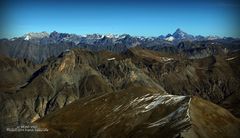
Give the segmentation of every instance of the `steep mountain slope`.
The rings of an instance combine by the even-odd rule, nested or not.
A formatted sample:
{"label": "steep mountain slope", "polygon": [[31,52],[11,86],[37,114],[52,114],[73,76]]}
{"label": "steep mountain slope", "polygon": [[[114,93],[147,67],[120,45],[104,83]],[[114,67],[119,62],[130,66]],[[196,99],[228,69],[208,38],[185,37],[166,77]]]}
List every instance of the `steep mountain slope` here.
{"label": "steep mountain slope", "polygon": [[[238,115],[237,111],[238,111],[235,104],[239,102],[239,98],[232,98],[240,94],[240,86],[239,82],[240,80],[238,67],[239,65],[238,59],[240,56],[239,52],[234,54],[230,53],[228,55],[214,56],[209,57],[200,59],[189,60],[183,56],[179,55],[164,53],[157,52],[139,48],[132,48],[127,51],[124,55],[131,59],[136,66],[142,70],[156,82],[165,88],[169,94],[184,95],[192,95],[199,96],[205,99],[221,105],[227,101],[226,108],[236,115]],[[235,60],[228,60],[234,57],[235,57]]]}
{"label": "steep mountain slope", "polygon": [[[50,111],[56,108],[59,108],[77,99],[82,96],[94,94],[97,89],[97,92],[101,92],[101,88],[105,93],[112,89],[106,84],[102,84],[103,78],[90,66],[96,66],[97,59],[95,55],[88,51],[83,51],[76,51],[75,55],[74,51],[66,52],[61,55],[56,59],[51,61],[49,64],[44,66],[40,69],[34,73],[25,86],[20,89],[17,93],[10,95],[6,95],[1,99],[3,99],[1,107],[1,121],[4,126],[4,122],[7,124],[17,124],[23,122],[29,122],[45,115]],[[86,86],[85,82],[90,82]],[[90,83],[97,83],[93,85]]]}
{"label": "steep mountain slope", "polygon": [[193,138],[194,137],[198,138],[219,137],[228,137],[237,138],[240,134],[239,130],[240,128],[240,121],[234,117],[226,110],[218,106],[201,99],[194,97],[169,95],[161,94],[161,91],[155,91],[149,88],[143,87],[134,87],[115,93],[109,93],[81,99],[59,110],[54,112],[43,118],[35,122],[38,126],[49,129],[49,131],[39,135],[46,137],[51,137],[55,136],[60,137],[162,137],[166,138],[179,137]]}
{"label": "steep mountain slope", "polygon": [[[228,96],[226,99],[221,102],[220,101],[220,105],[224,107],[230,111],[235,115],[238,117],[240,117],[240,93],[238,92],[239,93],[234,93]],[[234,74],[234,76],[240,76],[240,51],[235,51],[235,52],[228,54],[228,56],[224,59],[228,62],[232,69]],[[238,82],[240,82],[240,80],[238,77]],[[228,75],[228,70],[227,73]],[[234,85],[237,86],[239,85]],[[238,90],[239,92],[239,89]]]}
{"label": "steep mountain slope", "polygon": [[189,130],[182,133],[182,136],[192,138],[192,137],[203,138],[215,137],[228,138],[226,137],[236,138],[240,136],[240,132],[239,129],[240,125],[239,122],[239,118],[236,118],[226,110],[210,102],[209,102],[197,97],[193,97],[192,99],[191,97],[190,111],[189,109],[191,123],[191,127]]}
{"label": "steep mountain slope", "polygon": [[0,55],[0,77],[1,75],[0,84],[0,93],[12,93],[19,89],[20,87],[24,86],[25,82],[27,81],[36,70],[40,68],[40,65],[33,64],[33,63],[25,59],[13,59],[3,56]]}
{"label": "steep mountain slope", "polygon": [[133,64],[130,59],[123,59],[121,58],[112,60],[114,54],[110,54],[107,56],[100,56],[104,53],[95,53],[87,50],[79,49],[75,49],[73,50],[64,52],[57,58],[51,60],[48,64],[43,66],[33,74],[23,87],[13,94],[9,95],[1,95],[1,102],[0,110],[1,118],[1,127],[4,128],[9,125],[14,125],[31,122],[46,115],[51,112],[68,104],[80,98],[104,92],[111,92],[127,88],[133,86],[141,86],[152,87],[152,89],[164,91],[163,88]]}

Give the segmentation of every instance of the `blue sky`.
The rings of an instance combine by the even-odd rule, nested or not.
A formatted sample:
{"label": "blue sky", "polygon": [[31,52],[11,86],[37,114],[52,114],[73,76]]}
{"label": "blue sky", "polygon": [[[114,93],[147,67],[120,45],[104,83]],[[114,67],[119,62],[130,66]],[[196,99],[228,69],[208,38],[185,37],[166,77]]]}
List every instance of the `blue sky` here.
{"label": "blue sky", "polygon": [[121,34],[126,33],[139,36],[158,36],[162,34],[165,35],[169,33],[173,33],[177,28],[181,28],[185,32],[195,35],[212,35],[227,36],[240,37],[239,25],[240,23],[240,17],[238,14],[240,7],[239,2],[232,0],[181,0],[183,1],[177,0],[128,0],[82,0],[78,1],[74,0],[51,0],[41,0],[37,1],[33,0],[9,0],[1,3],[1,29],[0,36],[1,38],[5,37],[10,38],[16,36],[20,36],[28,32],[38,32],[45,31],[50,32],[54,31],[81,34],[90,34],[94,33],[107,34],[111,33],[116,34]]}

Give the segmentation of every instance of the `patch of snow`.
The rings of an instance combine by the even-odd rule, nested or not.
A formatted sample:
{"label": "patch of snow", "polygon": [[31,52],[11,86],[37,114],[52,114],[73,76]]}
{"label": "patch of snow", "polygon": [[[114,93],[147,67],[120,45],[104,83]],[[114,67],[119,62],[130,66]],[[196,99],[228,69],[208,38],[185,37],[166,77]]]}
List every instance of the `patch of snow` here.
{"label": "patch of snow", "polygon": [[15,38],[11,38],[10,41],[15,41],[17,39]]}
{"label": "patch of snow", "polygon": [[232,60],[238,57],[232,57],[225,60],[229,61]]}
{"label": "patch of snow", "polygon": [[170,36],[164,39],[167,41],[173,41],[175,38],[172,36]]}
{"label": "patch of snow", "polygon": [[220,39],[220,37],[215,35],[214,36],[212,35],[208,36],[207,35],[207,40],[213,40]]}
{"label": "patch of snow", "polygon": [[118,106],[113,109],[114,112],[120,111],[118,110],[123,106],[121,105]]}
{"label": "patch of snow", "polygon": [[191,97],[188,102],[187,117],[189,118],[190,121],[190,109],[191,101]]}
{"label": "patch of snow", "polygon": [[164,62],[173,60],[173,58],[163,57],[161,57],[161,60],[164,61]]}
{"label": "patch of snow", "polygon": [[115,57],[107,59],[109,61],[115,60]]}
{"label": "patch of snow", "polygon": [[141,40],[145,40],[147,38],[143,36],[137,36],[137,38]]}
{"label": "patch of snow", "polygon": [[109,34],[108,34],[104,36],[107,36],[105,37],[112,38],[119,38],[119,35]]}
{"label": "patch of snow", "polygon": [[155,108],[157,106],[161,104],[175,104],[185,99],[186,98],[185,96],[181,96],[167,95],[162,95],[164,96],[159,96],[155,98],[152,102],[145,107],[146,111],[148,111]]}
{"label": "patch of snow", "polygon": [[63,52],[70,52],[70,49],[67,49]]}
{"label": "patch of snow", "polygon": [[[190,117],[189,110],[191,97],[188,102],[186,102],[178,107],[177,110],[174,111],[165,117],[158,120],[149,124],[148,128],[156,127],[160,127],[165,125],[166,124],[170,122],[170,120],[174,121],[175,123],[170,125],[175,126],[180,125],[182,124],[190,121]],[[185,99],[187,97],[185,96],[180,96],[166,95],[165,97],[171,98],[166,101],[164,101],[164,104],[171,104],[175,103],[176,104],[181,101]],[[156,102],[155,100],[155,103],[151,103],[152,107],[153,105],[155,106],[159,105],[160,102]]]}
{"label": "patch of snow", "polygon": [[26,40],[30,40],[31,38],[32,37],[28,35],[23,39]]}
{"label": "patch of snow", "polygon": [[154,38],[156,37],[148,37],[147,39],[151,41],[156,39]]}

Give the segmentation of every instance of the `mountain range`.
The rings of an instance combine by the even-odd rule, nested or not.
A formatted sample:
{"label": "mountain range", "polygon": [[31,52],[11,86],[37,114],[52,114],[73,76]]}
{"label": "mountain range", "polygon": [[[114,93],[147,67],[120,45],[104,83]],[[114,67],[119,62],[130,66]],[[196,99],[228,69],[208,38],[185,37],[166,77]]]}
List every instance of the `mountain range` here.
{"label": "mountain range", "polygon": [[19,41],[23,40],[27,41],[31,44],[38,45],[47,45],[51,44],[68,43],[74,43],[71,45],[81,45],[81,44],[102,46],[109,45],[109,46],[116,45],[122,45],[128,47],[138,46],[140,45],[152,43],[158,44],[173,45],[177,45],[179,42],[184,41],[211,41],[216,40],[225,42],[230,40],[234,41],[235,40],[239,40],[239,38],[223,37],[223,38],[216,36],[206,36],[206,37],[198,35],[199,36],[194,36],[185,32],[178,28],[173,34],[169,34],[165,36],[161,35],[157,37],[132,36],[128,34],[116,35],[112,34],[104,35],[98,34],[84,35],[80,35],[64,33],[59,33],[55,31],[50,33],[45,32],[33,33],[35,32],[28,33],[21,37],[16,37],[9,40],[14,41]]}
{"label": "mountain range", "polygon": [[240,43],[240,39],[238,38],[225,37],[223,38],[211,36],[206,37],[200,36],[194,36],[186,33],[179,29],[177,29],[174,33],[165,36],[153,37],[139,37],[131,36],[127,34],[119,35],[102,35],[98,34],[86,35],[85,36],[65,33],[59,33],[55,31],[49,34],[47,32],[33,33],[29,33],[23,36],[10,39],[1,39],[0,44],[1,54],[9,57],[18,58],[25,58],[32,61],[36,63],[42,63],[46,60],[51,57],[55,57],[66,50],[74,48],[85,48],[94,51],[108,50],[109,51],[118,53],[125,52],[128,48],[137,46],[140,47],[157,51],[164,51],[170,53],[181,54],[190,58],[202,58],[218,53],[227,52],[227,50],[238,50]]}
{"label": "mountain range", "polygon": [[180,41],[184,40],[195,41],[208,40],[227,39],[233,39],[235,38],[228,37],[224,37],[222,38],[218,36],[206,36],[206,37],[199,35],[195,36],[187,33],[178,28],[173,34],[169,34],[165,36],[163,35],[161,35],[157,37],[153,37],[135,36],[131,36],[128,34],[116,35],[112,34],[104,35],[99,34],[85,35],[80,35],[64,33],[59,33],[55,31],[51,32],[50,34],[46,32],[33,33],[35,32],[28,33],[21,37],[16,37],[11,39],[14,40],[20,38],[25,40],[32,41],[36,40],[41,41],[41,39],[43,39],[48,40],[48,41],[53,43],[60,42],[73,42],[76,44],[81,43],[94,44],[100,39],[107,39],[105,38],[112,39],[113,44],[114,43],[121,43],[122,40],[123,42],[125,38],[133,38],[139,41],[150,41],[157,40],[176,41]]}
{"label": "mountain range", "polygon": [[[49,34],[45,32],[37,33],[30,33],[18,38],[0,40],[0,104],[0,137],[7,137],[155,137],[176,138],[180,137],[189,138],[229,137],[236,138],[240,137],[240,82],[240,40],[236,38],[227,38],[194,36],[177,29],[175,33],[164,36],[147,38],[148,37],[136,37],[128,35],[101,35],[97,34],[82,36],[73,34],[53,32]],[[31,126],[35,129],[43,129],[48,131],[41,132],[26,130],[20,131],[18,126]],[[20,132],[11,132],[16,130]]]}

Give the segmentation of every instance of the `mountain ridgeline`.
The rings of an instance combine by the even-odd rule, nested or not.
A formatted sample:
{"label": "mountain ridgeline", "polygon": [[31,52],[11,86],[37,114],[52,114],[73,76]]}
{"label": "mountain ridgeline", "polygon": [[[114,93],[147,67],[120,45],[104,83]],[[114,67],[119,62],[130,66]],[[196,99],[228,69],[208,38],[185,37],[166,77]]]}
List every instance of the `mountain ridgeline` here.
{"label": "mountain ridgeline", "polygon": [[[240,137],[240,62],[239,39],[233,38],[228,38],[193,36],[178,29],[175,33],[164,36],[150,38],[144,37],[135,37],[128,35],[101,35],[97,34],[83,36],[72,34],[53,32],[49,34],[45,32],[37,33],[29,33],[22,37],[10,39],[1,39],[1,45],[0,68],[1,72],[0,91],[0,123],[1,131],[0,136],[5,137],[139,137],[159,137],[174,138],[178,137],[191,138],[227,137],[236,138]],[[47,128],[49,132],[18,132],[14,133],[7,131],[7,128],[15,128],[20,125],[32,125],[42,128]]]}
{"label": "mountain ridgeline", "polygon": [[193,59],[198,58],[203,58],[208,56],[227,52],[230,50],[238,50],[240,43],[240,39],[236,38],[226,37],[221,38],[217,36],[209,36],[205,37],[201,36],[194,36],[186,33],[179,29],[177,29],[173,34],[169,34],[165,36],[162,35],[158,37],[142,37],[131,36],[127,34],[119,35],[102,35],[98,34],[86,35],[80,35],[64,33],[59,33],[55,31],[49,34],[47,32],[33,33],[29,33],[23,36],[10,39],[0,39],[0,54],[14,58],[25,58],[36,63],[42,63],[49,58],[58,56],[58,55],[67,50],[74,48],[84,48],[88,49],[92,51],[97,51],[106,50],[117,53],[125,52],[128,48],[137,46],[157,51],[179,54]]}

